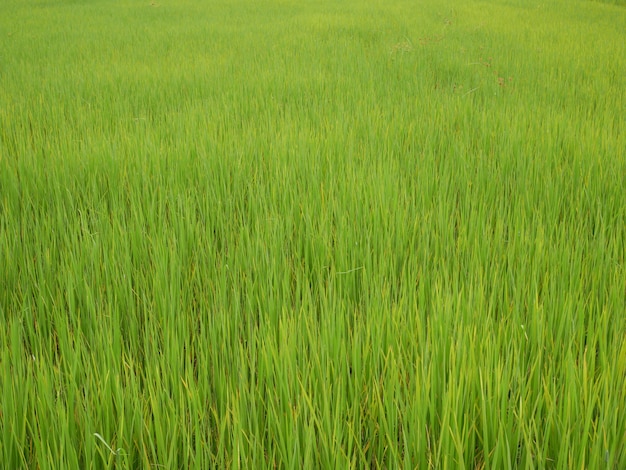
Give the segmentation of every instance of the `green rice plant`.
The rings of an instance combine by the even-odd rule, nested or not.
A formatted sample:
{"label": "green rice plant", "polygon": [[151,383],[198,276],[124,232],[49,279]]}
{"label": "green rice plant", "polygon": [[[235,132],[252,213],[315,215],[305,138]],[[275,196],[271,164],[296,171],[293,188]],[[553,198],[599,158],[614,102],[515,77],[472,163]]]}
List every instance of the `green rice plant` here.
{"label": "green rice plant", "polygon": [[626,463],[626,421],[621,418],[626,399],[625,142],[625,10],[619,6],[590,1],[472,2],[196,2],[7,2],[0,9],[0,460],[9,468],[622,468]]}

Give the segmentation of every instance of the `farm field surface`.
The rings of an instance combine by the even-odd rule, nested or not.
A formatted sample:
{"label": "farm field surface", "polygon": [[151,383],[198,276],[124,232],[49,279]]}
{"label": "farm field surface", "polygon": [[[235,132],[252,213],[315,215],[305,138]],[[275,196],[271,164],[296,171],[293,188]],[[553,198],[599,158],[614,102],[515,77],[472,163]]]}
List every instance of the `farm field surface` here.
{"label": "farm field surface", "polygon": [[255,0],[1,0],[0,17],[0,467],[10,469],[427,468],[626,468],[626,5],[621,1],[557,0]]}

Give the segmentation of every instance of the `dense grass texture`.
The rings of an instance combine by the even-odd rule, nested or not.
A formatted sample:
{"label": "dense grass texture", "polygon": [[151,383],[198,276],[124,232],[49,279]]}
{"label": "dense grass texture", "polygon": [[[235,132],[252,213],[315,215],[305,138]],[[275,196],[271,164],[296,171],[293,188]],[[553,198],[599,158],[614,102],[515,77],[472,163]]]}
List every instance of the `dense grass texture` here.
{"label": "dense grass texture", "polygon": [[5,468],[331,468],[626,468],[626,8],[608,3],[574,0],[393,1],[197,0],[114,1],[2,0],[0,9],[0,461]]}

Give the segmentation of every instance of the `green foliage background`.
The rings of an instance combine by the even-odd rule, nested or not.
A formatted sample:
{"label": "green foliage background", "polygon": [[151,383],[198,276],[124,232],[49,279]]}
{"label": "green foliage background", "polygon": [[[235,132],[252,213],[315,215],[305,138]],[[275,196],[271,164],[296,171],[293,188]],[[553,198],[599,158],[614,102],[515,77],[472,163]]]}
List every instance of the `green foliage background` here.
{"label": "green foliage background", "polygon": [[626,121],[626,12],[622,7],[589,1],[239,1],[5,1],[0,6],[0,457],[7,468],[389,468],[622,468],[626,466],[624,404],[626,400],[626,255]]}

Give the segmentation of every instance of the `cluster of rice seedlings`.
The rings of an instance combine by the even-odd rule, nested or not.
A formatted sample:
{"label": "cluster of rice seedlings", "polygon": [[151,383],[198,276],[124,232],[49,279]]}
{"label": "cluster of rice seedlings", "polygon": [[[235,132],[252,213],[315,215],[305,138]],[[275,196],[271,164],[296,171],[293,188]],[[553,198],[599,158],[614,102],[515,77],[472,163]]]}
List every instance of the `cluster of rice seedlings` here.
{"label": "cluster of rice seedlings", "polygon": [[575,468],[623,468],[626,464],[626,342],[626,207],[625,42],[626,10],[597,2],[424,2],[247,2],[102,2],[5,2],[0,9],[0,313],[0,460],[9,468]]}

